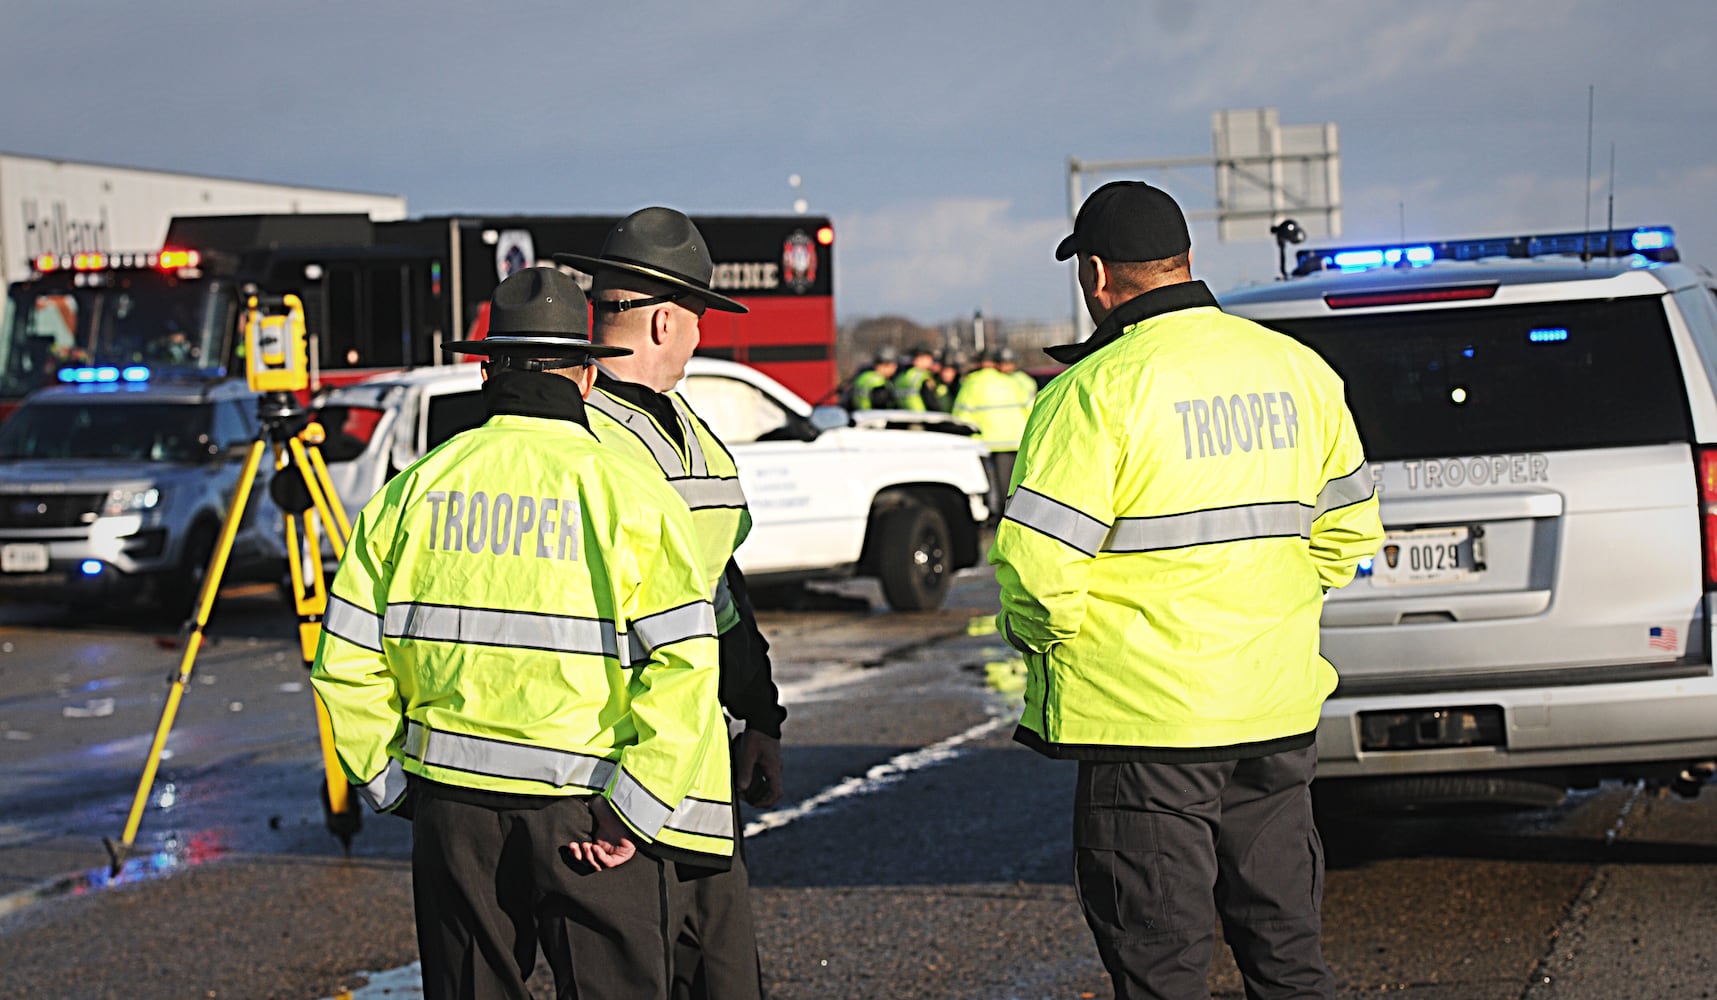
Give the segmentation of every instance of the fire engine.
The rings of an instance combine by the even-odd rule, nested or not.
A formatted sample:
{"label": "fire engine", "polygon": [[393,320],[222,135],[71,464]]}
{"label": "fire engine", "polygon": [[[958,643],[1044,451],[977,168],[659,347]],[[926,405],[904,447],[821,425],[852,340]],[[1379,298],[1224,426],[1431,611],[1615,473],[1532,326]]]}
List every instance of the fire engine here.
{"label": "fire engine", "polygon": [[[44,255],[32,260],[32,277],[9,287],[0,331],[0,413],[8,412],[30,390],[57,382],[119,382],[150,377],[150,372],[237,370],[242,343],[236,328],[242,300],[250,291],[297,294],[305,303],[311,346],[312,389],[346,383],[381,371],[446,363],[440,344],[485,332],[487,299],[500,280],[520,268],[550,263],[552,252],[596,254],[617,216],[448,216],[381,222],[357,213],[176,217],[161,249],[148,252]],[[706,314],[699,354],[758,367],[806,399],[822,399],[836,384],[832,263],[834,231],[826,216],[695,216],[716,264],[712,285],[751,308],[750,314]]]}

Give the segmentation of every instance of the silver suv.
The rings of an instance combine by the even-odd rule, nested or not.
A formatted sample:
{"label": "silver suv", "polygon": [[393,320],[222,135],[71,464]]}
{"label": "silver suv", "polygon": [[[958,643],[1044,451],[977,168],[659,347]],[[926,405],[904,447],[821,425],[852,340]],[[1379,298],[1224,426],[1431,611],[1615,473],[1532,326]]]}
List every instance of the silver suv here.
{"label": "silver suv", "polygon": [[1303,251],[1294,278],[1227,293],[1222,305],[1310,344],[1342,375],[1379,489],[1387,542],[1351,586],[1329,596],[1323,616],[1323,650],[1341,674],[1319,730],[1320,778],[1388,779],[1346,783],[1348,790],[1395,805],[1484,798],[1545,805],[1570,788],[1609,778],[1640,778],[1696,792],[1717,759],[1717,676],[1713,676],[1713,597],[1717,592],[1717,289],[1711,274],[1678,263],[1671,230],[1652,228],[1603,233]]}
{"label": "silver suv", "polygon": [[[59,602],[144,603],[183,613],[194,600],[238,481],[245,452],[257,433],[256,397],[241,380],[153,382],[145,369],[63,370],[61,378],[72,383],[34,392],[0,427],[0,592],[25,599]],[[235,543],[229,578],[277,579],[285,560],[278,510],[266,495],[264,470]]]}

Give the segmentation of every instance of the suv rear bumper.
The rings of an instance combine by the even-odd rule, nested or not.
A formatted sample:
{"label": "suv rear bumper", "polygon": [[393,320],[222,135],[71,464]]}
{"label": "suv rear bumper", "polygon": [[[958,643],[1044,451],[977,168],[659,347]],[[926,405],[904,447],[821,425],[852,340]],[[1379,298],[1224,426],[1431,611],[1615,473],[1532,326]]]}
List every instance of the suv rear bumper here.
{"label": "suv rear bumper", "polygon": [[[1317,737],[1320,777],[1351,778],[1456,772],[1615,767],[1618,775],[1631,774],[1639,763],[1717,760],[1717,677],[1708,673],[1696,678],[1524,689],[1449,691],[1424,694],[1330,699],[1324,706]],[[1502,745],[1383,750],[1362,750],[1361,713],[1483,708],[1500,707],[1503,716]]]}

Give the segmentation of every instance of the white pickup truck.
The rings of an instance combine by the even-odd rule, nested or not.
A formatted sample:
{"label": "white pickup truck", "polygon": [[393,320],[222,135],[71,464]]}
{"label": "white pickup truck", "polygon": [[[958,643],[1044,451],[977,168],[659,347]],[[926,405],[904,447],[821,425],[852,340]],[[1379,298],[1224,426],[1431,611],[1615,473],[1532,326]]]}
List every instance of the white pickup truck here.
{"label": "white pickup truck", "polygon": [[[812,407],[771,378],[742,364],[694,357],[679,388],[692,407],[733,452],[754,521],[750,536],[735,557],[755,585],[858,576],[877,577],[891,609],[920,610],[940,606],[955,572],[979,561],[979,530],[986,517],[987,480],[972,427],[941,415],[889,411],[866,414],[861,424],[837,407]],[[330,436],[322,448],[337,492],[353,515],[391,476],[452,435],[484,421],[478,366],[462,363],[390,374],[325,392],[316,408]]]}

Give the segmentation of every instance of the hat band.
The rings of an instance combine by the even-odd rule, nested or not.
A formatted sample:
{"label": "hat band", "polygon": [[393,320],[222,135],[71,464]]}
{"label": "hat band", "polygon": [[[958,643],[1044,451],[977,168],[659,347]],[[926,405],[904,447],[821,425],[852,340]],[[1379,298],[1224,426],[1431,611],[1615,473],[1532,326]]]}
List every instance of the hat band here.
{"label": "hat band", "polygon": [[624,264],[655,275],[692,286],[705,291],[714,291],[707,279],[700,280],[650,263],[639,261],[617,255],[595,258],[599,262],[617,263]]}
{"label": "hat band", "polygon": [[678,298],[684,297],[685,293],[677,293],[670,295],[660,295],[634,299],[612,300],[598,300],[593,304],[597,310],[618,313],[622,313],[630,309],[634,309],[674,302]]}

